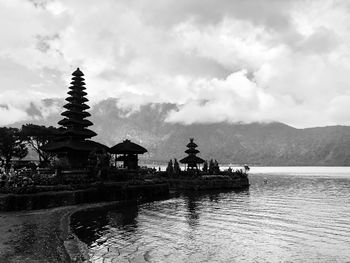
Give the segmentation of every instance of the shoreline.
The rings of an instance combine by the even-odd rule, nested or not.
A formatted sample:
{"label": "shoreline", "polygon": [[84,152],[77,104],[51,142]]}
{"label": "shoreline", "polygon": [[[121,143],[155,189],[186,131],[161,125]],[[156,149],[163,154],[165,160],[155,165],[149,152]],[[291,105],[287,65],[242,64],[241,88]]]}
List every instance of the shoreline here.
{"label": "shoreline", "polygon": [[114,201],[110,202],[105,202],[90,204],[68,206],[41,210],[14,212],[4,212],[0,213],[0,262],[8,263],[19,262],[26,262],[30,263],[39,262],[88,262],[88,254],[87,246],[75,236],[70,227],[70,218],[76,212],[88,209],[102,209],[111,208],[111,209],[130,204],[136,205],[137,201]]}
{"label": "shoreline", "polygon": [[136,188],[129,194],[125,195],[126,199],[118,200],[105,200],[100,202],[70,205],[44,209],[6,212],[0,212],[0,262],[8,263],[26,262],[30,263],[39,262],[89,262],[88,247],[73,233],[70,225],[71,217],[76,212],[85,210],[116,209],[128,205],[137,205],[141,203],[170,198],[168,189],[168,195],[156,194],[154,192],[143,195],[135,194],[140,190]]}
{"label": "shoreline", "polygon": [[0,212],[0,262],[7,263],[20,263],[24,262],[29,263],[45,262],[49,263],[54,262],[89,262],[88,248],[86,244],[79,239],[73,232],[70,225],[71,217],[76,212],[93,209],[94,210],[116,209],[128,205],[137,205],[141,203],[164,199],[159,197],[154,199],[141,201],[133,200],[128,200],[104,202],[88,204],[67,206],[39,210],[4,212]]}

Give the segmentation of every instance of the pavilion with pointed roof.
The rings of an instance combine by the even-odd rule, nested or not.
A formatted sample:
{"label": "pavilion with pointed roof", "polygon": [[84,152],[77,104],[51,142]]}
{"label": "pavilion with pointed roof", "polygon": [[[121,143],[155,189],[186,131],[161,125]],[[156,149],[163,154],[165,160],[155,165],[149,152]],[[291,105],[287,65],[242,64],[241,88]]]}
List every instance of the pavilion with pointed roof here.
{"label": "pavilion with pointed roof", "polygon": [[147,152],[147,149],[137,144],[130,141],[130,140],[127,139],[122,142],[117,144],[114,146],[110,148],[110,153],[115,155],[115,160],[118,161],[122,161],[123,163],[123,167],[130,170],[134,170],[138,168],[138,156],[139,154],[143,154]]}
{"label": "pavilion with pointed roof", "polygon": [[192,138],[190,138],[190,142],[187,144],[187,148],[189,148],[184,152],[188,154],[188,156],[180,160],[180,163],[187,165],[187,170],[198,170],[198,164],[204,163],[206,161],[201,158],[195,155],[201,152],[195,148],[199,147],[198,146],[198,145],[194,143],[194,139]]}
{"label": "pavilion with pointed roof", "polygon": [[109,151],[108,147],[90,139],[98,134],[87,128],[93,125],[93,123],[85,118],[91,116],[87,111],[90,107],[85,103],[89,101],[85,96],[87,95],[83,76],[84,76],[83,72],[78,68],[71,74],[73,75],[71,85],[68,92],[69,96],[65,99],[68,103],[63,106],[66,110],[61,113],[64,118],[57,123],[60,125],[60,133],[56,141],[48,144],[42,147],[43,151],[65,154],[70,167],[84,167],[87,163],[89,154],[94,151]]}

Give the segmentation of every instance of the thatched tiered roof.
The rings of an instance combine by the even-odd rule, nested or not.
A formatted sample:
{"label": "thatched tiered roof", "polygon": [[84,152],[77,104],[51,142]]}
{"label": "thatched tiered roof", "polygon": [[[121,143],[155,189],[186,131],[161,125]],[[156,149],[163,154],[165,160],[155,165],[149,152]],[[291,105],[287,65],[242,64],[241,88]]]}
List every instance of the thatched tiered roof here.
{"label": "thatched tiered roof", "polygon": [[83,91],[85,90],[84,74],[83,74],[78,67],[77,70],[72,73],[73,76],[71,84],[73,84],[69,87],[70,91],[68,93],[69,97],[65,98],[68,103],[63,106],[66,110],[61,115],[66,117],[57,123],[66,129],[63,134],[67,136],[75,139],[82,140],[96,136],[97,134],[86,127],[92,126],[94,124],[85,118],[91,115],[85,111],[90,108],[90,107],[84,103],[89,101],[86,97],[87,93]]}
{"label": "thatched tiered roof", "polygon": [[104,149],[106,152],[110,150],[109,149],[108,147],[100,143],[90,140],[79,141],[75,140],[68,140],[66,141],[59,141],[49,144],[45,146],[45,151],[50,152],[66,152],[71,150],[78,151],[86,151],[88,152],[96,150],[100,150]]}
{"label": "thatched tiered roof", "polygon": [[93,125],[93,123],[85,118],[92,116],[86,110],[90,108],[86,103],[88,100],[85,96],[88,94],[84,91],[85,89],[84,75],[78,67],[72,74],[73,75],[71,85],[68,92],[69,96],[65,99],[68,103],[63,106],[66,110],[62,112],[63,119],[57,123],[61,125],[59,134],[56,141],[48,144],[42,147],[43,150],[49,152],[76,152],[75,155],[79,152],[90,152],[96,150],[110,150],[107,146],[88,139],[97,135],[95,132],[87,128],[88,127]]}
{"label": "thatched tiered roof", "polygon": [[199,147],[194,143],[194,139],[192,137],[190,140],[190,143],[187,144],[188,149],[184,152],[188,154],[188,156],[180,160],[180,164],[181,163],[187,164],[189,169],[197,168],[197,164],[203,163],[206,161],[201,158],[195,155],[201,152],[195,148]]}
{"label": "thatched tiered roof", "polygon": [[130,140],[127,139],[122,142],[117,144],[114,146],[110,148],[110,153],[115,154],[143,154],[147,152],[147,149],[137,144],[130,141]]}

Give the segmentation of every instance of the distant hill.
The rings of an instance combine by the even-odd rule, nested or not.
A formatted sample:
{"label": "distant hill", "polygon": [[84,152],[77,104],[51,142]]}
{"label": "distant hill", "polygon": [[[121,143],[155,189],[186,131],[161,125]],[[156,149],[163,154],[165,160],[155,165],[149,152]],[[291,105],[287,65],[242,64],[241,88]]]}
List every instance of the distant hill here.
{"label": "distant hill", "polygon": [[[195,138],[195,142],[199,145],[200,156],[205,159],[216,158],[219,162],[238,164],[248,163],[262,165],[350,165],[350,127],[344,126],[334,126],[303,129],[297,129],[281,123],[274,123],[264,124],[260,123],[244,124],[230,124],[226,123],[185,125],[168,123],[164,121],[169,111],[176,108],[176,104],[151,104],[140,107],[140,111],[133,113],[117,108],[117,99],[107,99],[94,106],[89,112],[93,115],[90,119],[95,125],[91,127],[99,135],[93,139],[111,146],[128,137],[141,144],[148,149],[149,153],[144,155],[143,159],[167,161],[171,158],[179,158],[184,157],[185,146],[191,137]],[[61,117],[57,114],[53,114],[47,117],[40,117],[40,112],[31,105],[31,112],[36,115],[36,120],[32,122],[47,125],[55,125]],[[60,100],[45,102],[59,104]],[[14,125],[20,126],[21,122]]]}

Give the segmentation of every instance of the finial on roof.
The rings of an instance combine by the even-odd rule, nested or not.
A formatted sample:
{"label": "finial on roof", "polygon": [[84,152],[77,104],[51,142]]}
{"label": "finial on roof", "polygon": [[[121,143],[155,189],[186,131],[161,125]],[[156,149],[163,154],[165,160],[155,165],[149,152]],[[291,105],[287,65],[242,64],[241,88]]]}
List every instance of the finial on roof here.
{"label": "finial on roof", "polygon": [[74,76],[84,76],[83,72],[79,69],[79,67],[71,74]]}

